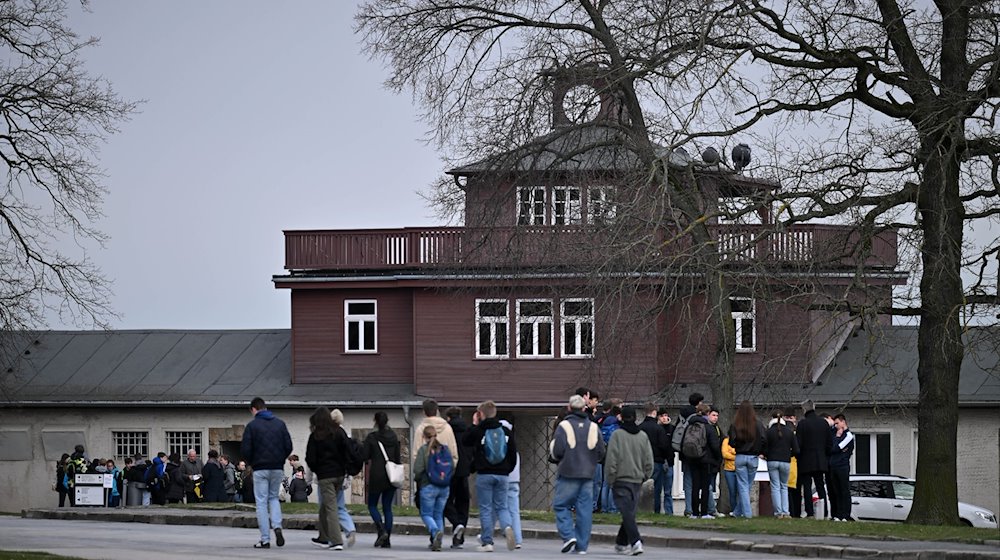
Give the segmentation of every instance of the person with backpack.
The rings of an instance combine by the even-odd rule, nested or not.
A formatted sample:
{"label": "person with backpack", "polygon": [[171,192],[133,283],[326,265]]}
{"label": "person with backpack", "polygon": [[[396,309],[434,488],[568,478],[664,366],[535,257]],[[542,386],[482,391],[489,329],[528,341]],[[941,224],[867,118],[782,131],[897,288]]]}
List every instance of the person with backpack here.
{"label": "person with backpack", "polygon": [[[680,439],[683,435],[687,420],[696,412],[696,406],[704,401],[704,397],[700,392],[695,392],[689,395],[688,404],[680,408],[675,429],[672,436],[672,446],[675,452],[680,453]],[[693,494],[692,487],[690,470],[683,468],[683,458],[682,461],[682,485],[685,497],[685,505],[684,516],[690,516],[692,513],[691,498]]]}
{"label": "person with backpack", "polygon": [[65,483],[70,499],[70,505],[75,507],[75,474],[87,474],[88,464],[84,446],[78,443],[66,464],[64,478]]}
{"label": "person with backpack", "polygon": [[712,465],[721,463],[721,442],[712,428],[708,419],[711,409],[709,405],[703,403],[696,406],[696,413],[689,417],[682,438],[681,455],[685,470],[691,473],[692,498],[691,502],[692,506],[691,518],[714,518],[709,511],[709,502],[708,495],[710,491]]}
{"label": "person with backpack", "polygon": [[737,497],[740,512],[743,517],[750,518],[754,516],[750,501],[750,486],[753,482],[756,474],[759,458],[764,453],[765,443],[765,430],[757,418],[752,403],[748,400],[743,400],[739,406],[728,432],[730,444],[735,450],[735,467],[737,486]]}
{"label": "person with backpack", "polygon": [[492,552],[494,547],[493,536],[494,515],[499,518],[508,549],[515,550],[516,542],[509,510],[507,506],[508,476],[514,467],[517,453],[516,443],[513,432],[501,425],[497,416],[497,408],[493,401],[489,400],[480,404],[473,416],[473,426],[467,431],[462,443],[466,445],[474,446],[473,467],[477,473],[476,486],[481,528],[479,552]]}
{"label": "person with backpack", "polygon": [[451,480],[455,471],[451,451],[437,440],[437,431],[433,426],[427,425],[422,432],[423,444],[418,450],[413,466],[413,477],[419,489],[421,504],[420,511],[421,517],[430,534],[431,542],[430,547],[431,551],[440,551],[442,547],[444,523],[444,509],[450,489]]}
{"label": "person with backpack", "polygon": [[[473,448],[466,445],[459,445],[459,461],[454,474],[444,512],[445,517],[453,526],[451,548],[461,549],[464,545],[465,530],[468,524],[471,495],[469,485],[472,464]],[[467,425],[462,415],[462,409],[458,407],[450,407],[446,411],[447,420],[452,429],[457,443],[462,440],[467,429]]]}
{"label": "person with backpack", "polygon": [[[368,433],[364,441],[365,455],[370,464],[367,485],[368,510],[378,532],[374,548],[391,548],[391,536],[393,524],[393,513],[392,508],[397,488],[390,482],[386,467],[387,462],[401,464],[401,448],[398,436],[388,425],[388,414],[382,410],[374,414],[374,430]],[[378,508],[380,502],[382,507],[382,514],[380,515]]]}
{"label": "person with backpack", "polygon": [[151,497],[151,503],[155,505],[166,505],[166,494],[170,481],[166,471],[166,453],[161,451],[147,466],[144,476],[144,481]]}
{"label": "person with backpack", "polygon": [[318,525],[320,536],[312,542],[320,548],[344,550],[344,542],[338,517],[338,492],[342,491],[343,482],[346,475],[345,457],[347,452],[346,446],[347,436],[343,429],[335,423],[328,408],[322,405],[310,416],[310,435],[307,443],[306,462],[317,480],[321,499]]}
{"label": "person with backpack", "polygon": [[609,443],[605,460],[605,471],[608,482],[612,487],[615,501],[621,511],[622,521],[615,542],[615,551],[620,554],[636,556],[644,551],[636,520],[636,515],[643,482],[653,476],[654,454],[647,433],[636,424],[636,408],[627,405],[621,412],[621,428],[614,433]]}
{"label": "person with backpack", "polygon": [[[608,398],[603,405],[604,410],[603,414],[598,421],[600,427],[602,439],[607,447],[612,436],[620,428],[620,423],[619,416],[621,412],[620,404],[614,400]],[[618,513],[619,511],[614,502],[613,494],[611,486],[607,481],[602,463],[600,470],[600,485],[597,511],[607,513]]]}
{"label": "person with backpack", "polygon": [[172,504],[182,503],[185,496],[185,481],[180,471],[180,455],[176,452],[172,452],[168,457],[165,471],[169,480],[165,496],[167,503]]}
{"label": "person with backpack", "polygon": [[283,472],[283,465],[293,449],[290,435],[284,422],[267,409],[265,401],[259,397],[255,397],[250,404],[250,411],[254,418],[244,429],[241,445],[241,455],[252,469],[253,484],[252,489],[255,499],[257,521],[261,539],[253,547],[260,549],[270,549],[270,532],[273,527],[275,535],[276,545],[280,547],[284,545],[281,508],[278,498]]}

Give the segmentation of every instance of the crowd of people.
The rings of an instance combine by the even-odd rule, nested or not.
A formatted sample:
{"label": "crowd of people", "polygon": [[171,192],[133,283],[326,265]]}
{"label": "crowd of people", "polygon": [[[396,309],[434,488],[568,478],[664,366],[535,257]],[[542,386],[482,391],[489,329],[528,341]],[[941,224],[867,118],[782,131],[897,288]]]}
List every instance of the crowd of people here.
{"label": "crowd of people", "polygon": [[[722,517],[714,496],[720,475],[726,484],[730,516],[754,517],[750,496],[760,460],[766,461],[773,515],[783,519],[807,516],[849,521],[851,505],[848,482],[854,439],[844,415],[818,415],[810,402],[803,402],[801,419],[793,406],[771,412],[765,425],[750,402],[742,401],[725,433],[719,425],[719,411],[695,392],[673,421],[667,408],[653,403],[632,407],[615,398],[601,401],[596,393],[582,387],[571,396],[549,442],[549,461],[557,465],[553,505],[562,552],[587,553],[594,512],[618,512],[622,518],[614,549],[621,555],[639,555],[644,551],[636,518],[643,482],[653,480],[653,512],[674,515],[673,482],[676,460],[683,466],[684,515],[694,519]],[[373,429],[360,444],[344,431],[342,411],[319,406],[310,417],[304,467],[292,448],[292,441],[285,423],[268,410],[262,398],[255,398],[249,407],[253,417],[244,430],[239,463],[213,449],[204,463],[193,448],[182,461],[179,454],[160,453],[150,460],[129,457],[120,471],[112,460],[89,460],[81,444],[58,461],[55,487],[62,507],[68,494],[72,506],[74,473],[111,473],[115,483],[107,505],[116,506],[130,482],[140,483],[143,504],[214,502],[254,502],[261,534],[255,548],[283,545],[281,501],[308,502],[314,483],[318,489],[318,536],[311,540],[318,547],[339,550],[355,545],[356,527],[346,508],[344,491],[368,463],[366,485],[367,507],[377,531],[376,548],[391,548],[395,492],[404,486],[400,441],[383,411],[375,412]],[[477,407],[468,426],[459,407],[451,407],[440,417],[437,402],[427,399],[422,406],[424,417],[415,430],[420,444],[413,454],[411,484],[432,551],[443,550],[446,522],[451,524],[450,548],[464,548],[470,508],[470,484],[473,473],[481,526],[476,550],[493,552],[497,527],[510,551],[522,547],[520,512],[520,462],[513,424],[499,418],[496,404],[487,400]],[[292,471],[285,475],[286,460]]]}

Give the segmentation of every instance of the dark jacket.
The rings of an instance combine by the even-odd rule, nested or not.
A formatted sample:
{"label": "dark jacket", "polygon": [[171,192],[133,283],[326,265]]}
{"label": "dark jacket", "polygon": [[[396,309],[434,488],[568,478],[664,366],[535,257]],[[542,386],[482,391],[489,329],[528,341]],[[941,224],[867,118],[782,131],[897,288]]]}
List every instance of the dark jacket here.
{"label": "dark jacket", "polygon": [[308,497],[311,493],[312,487],[306,483],[304,479],[293,477],[289,485],[288,492],[290,496],[290,501],[297,503],[308,502]]}
{"label": "dark jacket", "polygon": [[855,438],[853,434],[850,430],[845,430],[841,436],[832,435],[832,445],[830,451],[829,465],[831,470],[836,469],[850,469],[850,459],[855,447]]}
{"label": "dark jacket", "polygon": [[737,437],[735,427],[730,425],[728,433],[730,444],[735,450],[737,455],[758,455],[763,454],[766,446],[766,442],[765,429],[759,422],[755,422],[756,433],[756,437],[746,441],[741,440]]}
{"label": "dark jacket", "polygon": [[176,463],[168,462],[166,466],[166,472],[169,478],[169,484],[166,491],[166,499],[178,501],[185,497],[185,482],[180,470],[180,466]]}
{"label": "dark jacket", "polygon": [[766,447],[764,453],[767,461],[773,461],[790,463],[792,457],[797,457],[799,454],[799,449],[798,442],[792,429],[788,426],[779,422],[776,422],[767,429],[766,436]]}
{"label": "dark jacket", "polygon": [[457,417],[449,421],[455,436],[459,449],[459,464],[453,476],[458,477],[468,477],[472,472],[474,456],[474,447],[463,444],[463,438],[468,429],[468,427],[463,418]]}
{"label": "dark jacket", "polygon": [[[508,428],[502,427],[498,418],[486,418],[478,424],[469,427],[462,440],[460,445],[467,445],[474,448],[473,459],[473,467],[478,474],[508,475],[513,470],[516,463],[517,450],[514,435]],[[486,430],[501,427],[507,437],[507,453],[503,461],[495,465],[489,463],[486,459],[482,441]]]}
{"label": "dark jacket", "polygon": [[672,457],[672,449],[670,440],[666,439],[666,434],[656,418],[647,416],[642,422],[638,424],[639,429],[646,433],[648,439],[653,453],[653,460],[655,464],[663,464],[669,452]]}
{"label": "dark jacket", "polygon": [[202,497],[205,502],[223,502],[227,501],[227,497],[225,489],[225,475],[220,463],[210,459],[204,466],[202,470],[203,481],[202,490]]}
{"label": "dark jacket", "polygon": [[290,435],[284,422],[276,417],[268,409],[258,412],[253,420],[248,424],[244,430],[241,448],[242,458],[255,470],[282,470],[285,462],[292,451],[293,447]]}
{"label": "dark jacket", "polygon": [[796,430],[796,435],[800,451],[797,461],[797,469],[800,474],[808,473],[827,472],[829,464],[829,452],[833,445],[833,435],[827,422],[814,411],[809,411],[798,424]]}
{"label": "dark jacket", "polygon": [[318,480],[341,477],[346,476],[346,444],[347,436],[343,429],[338,426],[333,434],[322,439],[316,438],[314,434],[310,434],[307,444],[306,463]]}
{"label": "dark jacket", "polygon": [[385,467],[385,461],[379,446],[380,441],[390,461],[400,463],[401,452],[399,440],[395,432],[387,427],[384,431],[373,431],[367,434],[363,444],[366,460],[370,461],[368,484],[368,496],[377,495],[393,487],[389,482]]}

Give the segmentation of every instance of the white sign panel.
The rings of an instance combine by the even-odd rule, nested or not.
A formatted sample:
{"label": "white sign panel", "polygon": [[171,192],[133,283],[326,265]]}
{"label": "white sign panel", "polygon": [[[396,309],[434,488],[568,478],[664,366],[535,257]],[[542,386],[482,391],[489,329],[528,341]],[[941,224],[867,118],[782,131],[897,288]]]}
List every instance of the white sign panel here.
{"label": "white sign panel", "polygon": [[76,484],[93,485],[104,485],[104,474],[97,473],[99,474],[75,474],[75,480]]}
{"label": "white sign panel", "polygon": [[114,482],[113,476],[111,473],[107,473],[103,475],[103,488],[108,489],[112,489]]}
{"label": "white sign panel", "polygon": [[86,505],[99,506],[104,505],[104,489],[100,486],[75,486],[76,498],[75,504],[79,506],[88,506]]}

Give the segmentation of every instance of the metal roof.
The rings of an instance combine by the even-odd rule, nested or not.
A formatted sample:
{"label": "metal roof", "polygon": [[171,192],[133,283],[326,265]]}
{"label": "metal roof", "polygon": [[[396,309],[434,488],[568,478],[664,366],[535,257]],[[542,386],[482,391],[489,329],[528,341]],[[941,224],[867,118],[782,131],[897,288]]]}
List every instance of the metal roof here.
{"label": "metal roof", "polygon": [[335,404],[339,406],[367,406],[373,403],[407,405],[419,404],[422,398],[413,394],[413,384],[291,384],[291,330],[196,330],[98,331],[47,331],[8,333],[2,337],[3,361],[0,371],[0,407],[65,405],[84,406],[126,405],[141,406],[229,405],[247,406],[252,398],[259,396],[270,404],[288,406],[315,406],[319,404]]}

